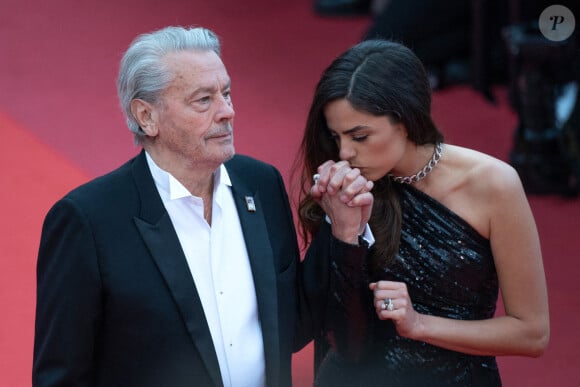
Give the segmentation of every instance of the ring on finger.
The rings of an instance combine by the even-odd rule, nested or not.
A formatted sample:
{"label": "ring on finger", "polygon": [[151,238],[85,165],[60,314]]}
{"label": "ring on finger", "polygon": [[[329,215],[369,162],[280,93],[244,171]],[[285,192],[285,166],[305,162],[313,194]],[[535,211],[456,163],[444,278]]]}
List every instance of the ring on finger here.
{"label": "ring on finger", "polygon": [[381,309],[384,310],[392,311],[395,309],[394,306],[393,302],[391,298],[387,298],[385,299],[384,299],[382,304],[381,305]]}

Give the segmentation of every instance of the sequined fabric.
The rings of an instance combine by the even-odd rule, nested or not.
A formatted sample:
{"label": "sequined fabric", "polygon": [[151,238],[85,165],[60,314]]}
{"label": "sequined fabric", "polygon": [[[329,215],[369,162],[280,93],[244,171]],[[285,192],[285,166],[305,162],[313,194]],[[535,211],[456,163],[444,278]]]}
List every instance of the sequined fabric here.
{"label": "sequined fabric", "polygon": [[[392,265],[385,269],[383,278],[406,283],[415,309],[421,313],[463,320],[477,320],[490,318],[494,315],[498,294],[498,282],[489,241],[476,232],[468,223],[435,200],[409,185],[401,185],[401,199],[403,214],[403,226],[399,253]],[[362,386],[501,386],[495,357],[472,356],[400,337],[391,322],[378,320],[372,305],[372,294],[360,286],[348,289],[337,289],[342,292],[359,290],[370,293],[359,297],[367,303],[365,320],[368,326],[361,330],[371,332],[370,337],[364,338],[349,328],[348,338],[333,337],[337,342],[359,340],[364,341],[365,355],[362,360],[355,364],[346,353],[340,353],[336,346],[330,350],[317,371],[316,386]],[[328,333],[331,337],[345,331],[331,329]],[[346,286],[347,281],[341,284],[339,280],[336,286]],[[335,315],[329,318],[343,318]]]}

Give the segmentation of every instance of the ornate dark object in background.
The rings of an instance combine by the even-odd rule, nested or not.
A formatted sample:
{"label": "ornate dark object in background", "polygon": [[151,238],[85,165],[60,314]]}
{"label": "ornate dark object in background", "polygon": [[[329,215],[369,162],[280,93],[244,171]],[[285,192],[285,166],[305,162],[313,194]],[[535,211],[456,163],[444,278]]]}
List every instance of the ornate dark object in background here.
{"label": "ornate dark object in background", "polygon": [[314,9],[317,14],[323,16],[348,16],[367,15],[370,11],[371,0],[314,0]]}
{"label": "ornate dark object in background", "polygon": [[522,24],[504,28],[503,34],[508,50],[508,59],[510,67],[510,100],[518,115],[519,122],[514,134],[514,143],[510,155],[510,162],[520,174],[526,192],[533,194],[559,194],[567,196],[577,196],[580,190],[580,66],[580,57],[575,34],[563,41],[550,41],[543,36],[536,25]]}

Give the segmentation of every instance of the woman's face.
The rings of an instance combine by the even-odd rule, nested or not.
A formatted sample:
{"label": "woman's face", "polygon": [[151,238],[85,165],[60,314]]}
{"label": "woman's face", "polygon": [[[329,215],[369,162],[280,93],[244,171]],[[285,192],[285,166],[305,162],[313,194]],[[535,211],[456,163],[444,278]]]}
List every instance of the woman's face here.
{"label": "woman's face", "polygon": [[368,113],[355,110],[345,98],[329,102],[324,109],[324,113],[328,127],[339,149],[339,159],[348,161],[352,167],[358,168],[367,179],[375,181],[381,178],[391,171],[401,159],[405,151],[407,143],[407,131],[401,123],[393,124],[387,116],[375,116]]}

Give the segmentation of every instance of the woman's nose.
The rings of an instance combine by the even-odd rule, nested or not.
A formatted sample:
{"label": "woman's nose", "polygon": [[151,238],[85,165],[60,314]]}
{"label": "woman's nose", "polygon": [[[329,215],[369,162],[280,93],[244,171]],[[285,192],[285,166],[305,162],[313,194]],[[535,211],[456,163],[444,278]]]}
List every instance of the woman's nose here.
{"label": "woman's nose", "polygon": [[353,148],[348,146],[343,146],[341,143],[339,154],[340,159],[343,160],[348,161],[354,156],[354,152],[355,153]]}

